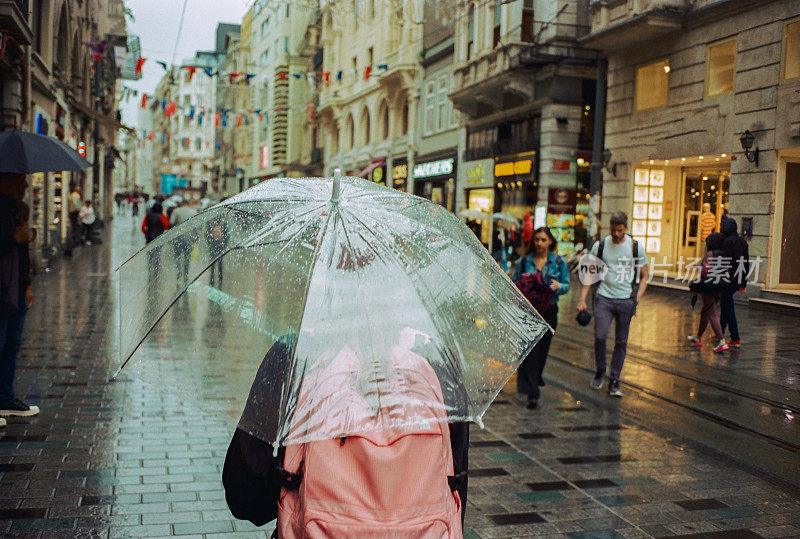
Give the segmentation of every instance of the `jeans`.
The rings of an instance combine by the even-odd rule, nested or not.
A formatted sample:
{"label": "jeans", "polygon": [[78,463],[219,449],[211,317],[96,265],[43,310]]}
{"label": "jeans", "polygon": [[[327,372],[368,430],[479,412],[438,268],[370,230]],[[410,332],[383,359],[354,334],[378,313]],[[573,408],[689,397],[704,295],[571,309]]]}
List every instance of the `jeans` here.
{"label": "jeans", "polygon": [[[550,331],[546,331],[539,341],[527,356],[518,369],[517,376],[517,391],[521,394],[528,395],[529,400],[538,400],[540,393],[540,389],[539,385],[547,358],[553,335]],[[558,318],[558,305],[552,305],[549,309],[542,314],[545,321],[555,330],[557,326]]]}
{"label": "jeans", "polygon": [[21,344],[25,316],[27,309],[27,305],[23,299],[21,308],[17,313],[7,316],[0,316],[0,402],[12,402],[14,398],[13,386],[17,357]]}
{"label": "jeans", "polygon": [[611,299],[598,295],[595,304],[595,360],[597,370],[606,371],[606,340],[609,333],[612,320],[615,321],[615,343],[611,362],[610,377],[619,381],[627,350],[627,343],[631,320],[635,312],[636,304],[635,298],[621,299]]}
{"label": "jeans", "polygon": [[731,340],[736,341],[740,339],[734,304],[735,289],[726,289],[722,294],[720,301],[720,307],[721,313],[720,318],[721,330],[724,335],[726,327],[730,327]]}

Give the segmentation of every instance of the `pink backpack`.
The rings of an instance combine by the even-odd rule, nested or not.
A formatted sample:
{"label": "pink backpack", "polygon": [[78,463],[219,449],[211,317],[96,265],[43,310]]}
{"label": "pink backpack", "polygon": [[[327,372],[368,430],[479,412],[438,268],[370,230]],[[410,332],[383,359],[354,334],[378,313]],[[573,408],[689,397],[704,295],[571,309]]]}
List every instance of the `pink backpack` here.
{"label": "pink backpack", "polygon": [[[325,410],[325,419],[346,411],[359,416],[361,407],[365,410],[358,423],[364,427],[363,434],[286,446],[283,466],[285,478],[279,501],[277,531],[282,538],[353,537],[357,538],[402,537],[427,538],[462,538],[461,501],[455,489],[453,458],[448,424],[443,421],[444,406],[424,408],[421,415],[433,421],[419,427],[398,429],[379,427],[392,424],[392,414],[402,413],[401,406],[383,408],[377,416],[367,417],[366,402],[353,392],[343,396],[340,391],[334,399],[319,402],[312,408]],[[413,364],[413,386],[419,397],[417,406],[442,400],[438,379],[428,363],[406,350],[395,349],[397,363]],[[306,412],[300,415],[307,419],[314,413]]]}

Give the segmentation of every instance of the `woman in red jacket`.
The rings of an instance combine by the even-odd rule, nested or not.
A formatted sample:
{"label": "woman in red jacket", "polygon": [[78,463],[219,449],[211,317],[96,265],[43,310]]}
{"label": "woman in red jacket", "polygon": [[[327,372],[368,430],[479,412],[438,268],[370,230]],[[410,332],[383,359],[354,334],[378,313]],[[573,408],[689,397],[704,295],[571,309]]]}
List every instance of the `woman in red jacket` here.
{"label": "woman in red jacket", "polygon": [[163,208],[161,204],[157,202],[155,202],[150,210],[148,210],[142,222],[141,229],[145,236],[146,243],[149,243],[159,236],[170,227],[169,220],[165,214],[163,214]]}

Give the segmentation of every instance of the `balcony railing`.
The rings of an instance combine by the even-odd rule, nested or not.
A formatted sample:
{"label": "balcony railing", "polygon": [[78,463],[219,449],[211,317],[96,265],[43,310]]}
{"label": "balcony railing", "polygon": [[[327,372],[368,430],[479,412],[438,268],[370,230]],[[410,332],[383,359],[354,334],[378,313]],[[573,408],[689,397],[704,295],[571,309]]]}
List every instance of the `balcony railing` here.
{"label": "balcony railing", "polygon": [[2,26],[5,32],[18,41],[22,45],[29,45],[32,41],[32,31],[28,23],[29,7],[29,0],[0,0],[0,26]]}

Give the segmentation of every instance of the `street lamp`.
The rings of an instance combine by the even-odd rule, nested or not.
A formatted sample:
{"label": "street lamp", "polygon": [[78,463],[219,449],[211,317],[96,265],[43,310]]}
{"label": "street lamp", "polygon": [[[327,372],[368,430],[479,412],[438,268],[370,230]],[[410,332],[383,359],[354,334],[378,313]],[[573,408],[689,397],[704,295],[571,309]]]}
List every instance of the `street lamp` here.
{"label": "street lamp", "polygon": [[754,151],[749,150],[753,147],[755,141],[755,137],[748,129],[740,136],[740,142],[742,147],[744,151],[745,156],[749,162],[753,162],[757,167],[759,163],[759,149],[757,146]]}
{"label": "street lamp", "polygon": [[617,172],[617,163],[610,164],[612,156],[612,152],[607,147],[602,154],[602,163],[604,168],[610,173],[615,176]]}

